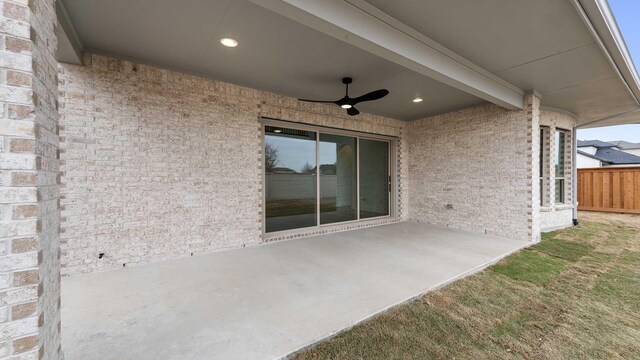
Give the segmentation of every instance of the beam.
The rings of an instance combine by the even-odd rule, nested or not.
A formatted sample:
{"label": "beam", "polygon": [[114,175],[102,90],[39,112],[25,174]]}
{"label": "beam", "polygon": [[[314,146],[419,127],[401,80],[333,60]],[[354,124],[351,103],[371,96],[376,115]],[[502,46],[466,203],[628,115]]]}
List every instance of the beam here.
{"label": "beam", "polygon": [[66,63],[81,65],[82,63],[82,59],[83,47],[74,28],[67,10],[61,0],[56,0],[56,13],[58,21],[58,26],[56,26],[56,34],[58,41],[58,46],[56,52],[56,60]]}
{"label": "beam", "polygon": [[296,21],[411,70],[488,101],[512,110],[520,110],[524,108],[524,91],[503,80],[474,64],[403,23],[362,0],[249,0],[254,3]]}

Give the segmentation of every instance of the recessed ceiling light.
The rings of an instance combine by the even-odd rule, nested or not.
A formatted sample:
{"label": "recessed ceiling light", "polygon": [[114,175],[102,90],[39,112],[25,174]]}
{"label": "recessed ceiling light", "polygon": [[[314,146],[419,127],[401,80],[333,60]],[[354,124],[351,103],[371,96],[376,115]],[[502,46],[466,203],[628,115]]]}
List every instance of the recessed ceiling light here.
{"label": "recessed ceiling light", "polygon": [[280,129],[276,129],[272,131],[275,133],[280,133],[283,131]]}
{"label": "recessed ceiling light", "polygon": [[344,109],[347,109],[352,108],[352,105],[348,104],[344,104],[340,106]]}
{"label": "recessed ceiling light", "polygon": [[417,97],[412,100],[414,103],[418,103],[423,101],[424,100],[420,97]]}
{"label": "recessed ceiling light", "polygon": [[228,47],[234,47],[238,46],[238,41],[234,40],[236,39],[228,38],[222,38],[220,41],[221,44]]}

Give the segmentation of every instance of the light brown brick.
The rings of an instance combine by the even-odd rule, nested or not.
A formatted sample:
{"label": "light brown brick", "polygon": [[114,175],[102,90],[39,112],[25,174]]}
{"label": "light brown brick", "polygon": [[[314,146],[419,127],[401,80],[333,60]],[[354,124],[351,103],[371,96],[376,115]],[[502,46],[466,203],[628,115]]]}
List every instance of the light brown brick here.
{"label": "light brown brick", "polygon": [[22,253],[37,250],[37,239],[32,237],[23,238],[13,239],[11,242],[11,253]]}
{"label": "light brown brick", "polygon": [[12,138],[14,139],[10,139],[10,152],[15,153],[34,153],[35,151],[36,144],[34,140],[28,139]]}
{"label": "light brown brick", "polygon": [[30,40],[15,37],[7,36],[5,42],[5,46],[7,51],[15,53],[30,53],[32,50],[32,44]]}
{"label": "light brown brick", "polygon": [[22,271],[14,272],[13,277],[14,275],[14,286],[20,286],[38,284],[39,277],[38,270],[28,270]]}
{"label": "light brown brick", "polygon": [[38,216],[38,205],[34,204],[29,204],[25,205],[20,205],[14,206],[12,214],[12,219],[15,220],[34,218]]}
{"label": "light brown brick", "polygon": [[7,72],[7,80],[6,80],[8,85],[21,86],[31,86],[32,84],[32,80],[31,75],[27,73],[9,70]]}
{"label": "light brown brick", "polygon": [[5,1],[3,7],[3,13],[4,17],[19,21],[25,22],[29,21],[29,7]]}
{"label": "light brown brick", "polygon": [[37,336],[33,334],[33,336],[24,337],[13,341],[13,346],[14,354],[22,353],[33,349],[37,346],[38,342]]}
{"label": "light brown brick", "polygon": [[24,318],[35,315],[37,307],[37,301],[15,305],[11,306],[11,319],[16,320]]}
{"label": "light brown brick", "polygon": [[33,172],[13,172],[11,175],[11,186],[35,186],[37,183],[37,173]]}
{"label": "light brown brick", "polygon": [[7,107],[8,111],[7,111],[9,119],[20,120],[26,119],[33,115],[34,109],[32,106],[9,104]]}

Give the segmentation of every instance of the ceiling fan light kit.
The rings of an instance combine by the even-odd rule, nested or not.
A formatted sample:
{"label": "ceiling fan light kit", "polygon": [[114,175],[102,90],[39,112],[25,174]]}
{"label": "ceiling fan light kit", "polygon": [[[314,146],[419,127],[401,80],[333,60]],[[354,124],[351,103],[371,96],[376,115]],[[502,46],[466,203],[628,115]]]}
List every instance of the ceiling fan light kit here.
{"label": "ceiling fan light kit", "polygon": [[389,91],[386,89],[381,89],[373,91],[358,97],[354,98],[349,97],[348,90],[349,84],[353,83],[353,79],[349,77],[342,78],[342,82],[346,87],[345,96],[338,100],[332,101],[320,100],[302,99],[298,99],[301,101],[319,103],[330,103],[335,104],[347,110],[347,114],[351,116],[357,115],[361,112],[355,108],[355,105],[361,102],[378,100],[388,95]]}

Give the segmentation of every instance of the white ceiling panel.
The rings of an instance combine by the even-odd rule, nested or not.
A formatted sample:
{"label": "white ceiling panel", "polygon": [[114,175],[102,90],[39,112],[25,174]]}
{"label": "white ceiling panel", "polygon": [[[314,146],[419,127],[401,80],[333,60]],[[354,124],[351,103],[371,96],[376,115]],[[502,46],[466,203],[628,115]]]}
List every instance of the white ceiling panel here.
{"label": "white ceiling panel", "polygon": [[[383,116],[396,116],[400,119],[405,120],[417,119],[429,115],[438,114],[478,104],[484,103],[485,101],[476,97],[463,92],[438,82],[434,80],[424,81],[423,77],[409,70],[394,75],[388,82],[399,85],[394,87],[389,95],[378,102],[364,103],[357,106],[362,111],[369,112],[374,107],[380,107]],[[423,102],[415,103],[412,100],[417,97],[423,98]],[[372,84],[371,89],[375,89],[382,86],[383,82],[379,84]],[[455,103],[450,102],[449,99],[456,99]]]}
{"label": "white ceiling panel", "polygon": [[603,55],[601,50],[597,44],[593,44],[582,47],[508,69],[496,74],[502,78],[525,90],[537,90],[542,93],[596,81],[615,78],[616,74]]}
{"label": "white ceiling panel", "polygon": [[567,110],[577,115],[580,119],[580,123],[585,123],[614,114],[633,109],[637,107],[626,89],[617,77],[605,80],[587,83],[572,87],[551,91],[543,95],[543,101],[545,106]]}
{"label": "white ceiling panel", "polygon": [[[134,59],[146,60],[222,80],[300,98],[336,100],[344,95],[344,87],[341,83],[341,77],[352,76],[355,82],[350,86],[350,95],[355,96],[381,88],[389,89],[390,95],[382,100],[359,105],[361,111],[410,121],[447,109],[455,109],[484,101],[455,89],[331,37],[244,0],[184,0],[180,1],[160,0],[104,0],[100,1],[64,0],[72,21],[85,47]],[[227,48],[218,43],[221,37],[230,37],[239,41],[239,47]],[[421,105],[410,102],[417,93],[424,94],[425,100]]]}
{"label": "white ceiling panel", "polygon": [[492,73],[593,43],[594,39],[589,34],[569,1],[561,0],[410,0],[398,1],[388,0],[365,0],[383,11]]}

